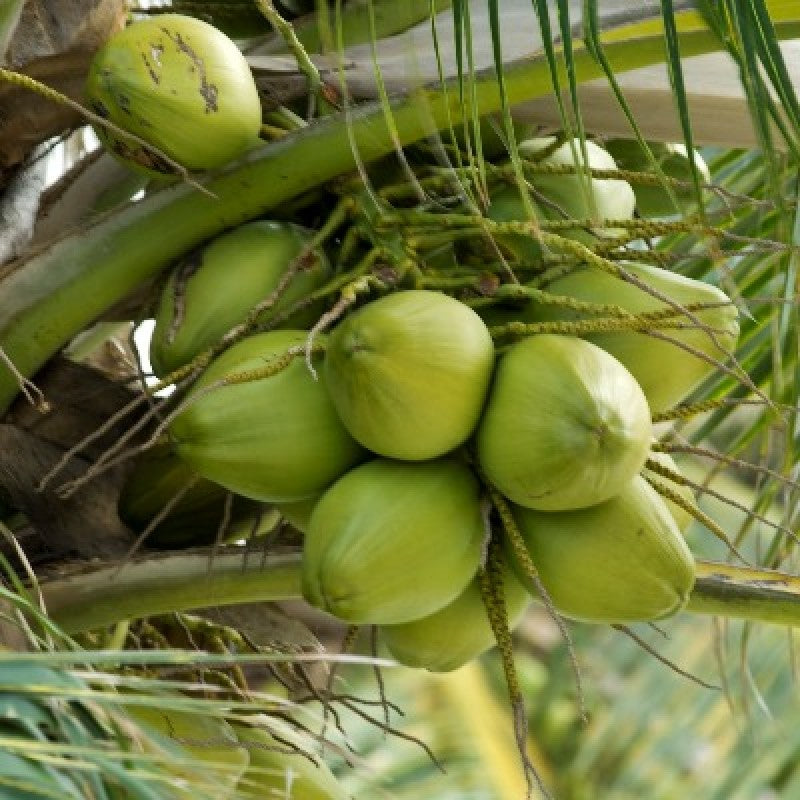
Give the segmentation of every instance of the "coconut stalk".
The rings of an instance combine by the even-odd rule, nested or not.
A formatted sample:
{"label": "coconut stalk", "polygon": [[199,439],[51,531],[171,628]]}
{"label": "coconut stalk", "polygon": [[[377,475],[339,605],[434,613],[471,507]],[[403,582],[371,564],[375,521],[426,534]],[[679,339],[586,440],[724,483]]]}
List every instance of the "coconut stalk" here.
{"label": "coconut stalk", "polygon": [[[296,553],[271,556],[264,562],[261,555],[239,551],[219,552],[212,557],[210,551],[148,556],[121,566],[117,564],[43,582],[39,587],[48,613],[66,633],[75,633],[108,626],[124,620],[177,611],[188,611],[213,605],[220,607],[245,603],[293,600],[301,597],[301,555]],[[747,568],[700,560],[696,565],[697,579],[686,610],[697,613],[800,627],[800,577],[772,570]]]}
{"label": "coconut stalk", "polygon": [[[0,282],[4,301],[0,310],[0,351],[16,368],[18,375],[6,366],[0,367],[0,414],[6,411],[20,389],[20,375],[28,377],[102,313],[205,239],[263,214],[298,195],[354,168],[358,159],[369,162],[473,115],[462,101],[457,83],[441,89],[419,89],[387,105],[371,104],[319,120],[308,127],[256,151],[222,171],[202,178],[204,193],[188,182],[167,188],[125,208],[81,232],[75,232],[11,268]],[[502,94],[493,70],[476,80],[471,98],[478,116],[552,92],[548,66],[540,57],[512,64],[504,73]],[[663,35],[660,29],[633,41],[613,41],[606,46],[606,54],[618,73],[664,60]],[[707,29],[692,29],[680,41],[686,56],[720,49],[717,38]],[[584,49],[575,52],[575,74],[580,82],[600,76],[603,71]],[[775,22],[782,36],[796,35],[799,24]]]}
{"label": "coconut stalk", "polygon": [[719,563],[699,561],[697,565],[696,582],[689,599],[687,610],[698,613],[772,623],[795,627],[800,626],[800,577],[762,568],[748,568]]}
{"label": "coconut stalk", "polygon": [[214,606],[218,607],[257,602],[266,602],[300,598],[300,554],[271,555],[265,561],[261,553],[249,553],[239,548],[234,552],[197,551],[152,556],[123,565],[116,564],[42,583],[45,610],[67,632],[73,633],[108,626],[124,620]]}

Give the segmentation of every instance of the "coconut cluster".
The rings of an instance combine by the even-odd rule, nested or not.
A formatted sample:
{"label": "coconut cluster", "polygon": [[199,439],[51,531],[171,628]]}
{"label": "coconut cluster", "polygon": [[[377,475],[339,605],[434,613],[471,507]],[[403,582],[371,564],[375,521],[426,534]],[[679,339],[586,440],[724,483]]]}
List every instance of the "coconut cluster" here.
{"label": "coconut cluster", "polygon": [[[162,378],[215,346],[220,351],[194,383],[169,428],[170,450],[150,460],[149,475],[162,457],[160,482],[143,477],[122,507],[130,520],[144,520],[187,473],[217,489],[212,503],[197,513],[221,515],[220,486],[236,494],[239,504],[224,511],[236,531],[253,520],[251,503],[266,504],[304,534],[303,593],[310,603],[349,623],[378,625],[393,656],[407,664],[437,670],[455,669],[494,643],[478,579],[490,535],[510,536],[487,501],[491,491],[503,496],[528,556],[507,545],[502,577],[508,620],[513,626],[542,585],[559,614],[584,621],[619,623],[662,618],[684,607],[694,581],[694,562],[681,533],[690,518],[691,493],[666,498],[656,491],[647,461],[678,471],[668,456],[652,452],[652,413],[672,407],[709,375],[721,348],[732,348],[738,332],[735,309],[719,289],[640,262],[624,264],[618,276],[587,265],[553,281],[547,289],[560,303],[523,299],[489,305],[478,313],[460,299],[437,290],[397,288],[338,317],[329,333],[310,332],[324,308],[316,304],[314,292],[331,280],[331,268],[324,252],[312,244],[313,233],[290,223],[263,220],[240,226],[189,255],[169,277],[157,313],[150,360]],[[634,196],[625,182],[590,179],[588,200],[577,176],[560,176],[551,186],[546,179],[536,190],[565,204],[573,217],[620,221],[633,214]],[[613,306],[623,316],[700,306],[696,325],[677,326],[668,337],[652,337],[632,328],[589,329],[582,336],[527,331],[527,325],[590,321],[589,303]],[[519,146],[560,166],[577,144],[535,139]],[[498,237],[500,246],[522,258],[541,256],[543,241],[513,233]],[[523,199],[514,209],[505,187],[493,199],[489,217],[525,220]],[[615,237],[621,229],[608,226],[567,232],[579,242],[589,236]],[[609,169],[614,160],[594,144],[587,151],[590,165]],[[268,319],[273,329],[236,339],[229,332]],[[508,323],[523,324],[510,344],[496,334]],[[205,494],[186,497],[187,519]],[[161,530],[165,545],[180,539],[181,531]]]}

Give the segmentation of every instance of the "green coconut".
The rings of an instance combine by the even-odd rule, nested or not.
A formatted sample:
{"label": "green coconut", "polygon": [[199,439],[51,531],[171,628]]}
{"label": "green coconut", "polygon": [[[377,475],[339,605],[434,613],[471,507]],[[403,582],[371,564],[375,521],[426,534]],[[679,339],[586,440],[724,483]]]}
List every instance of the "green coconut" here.
{"label": "green coconut", "polygon": [[[274,735],[263,728],[237,724],[233,726],[239,741],[247,747],[250,755],[250,762],[237,787],[237,797],[243,800],[270,800],[346,800],[349,796],[338,782],[324,761],[315,754],[315,741],[299,733],[289,725],[270,716],[268,724]],[[297,752],[290,751],[297,747]]]}
{"label": "green coconut", "polygon": [[[182,260],[173,272],[163,291],[155,318],[155,326],[150,346],[150,358],[155,374],[164,376],[192,360],[195,356],[216,344],[227,331],[244,321],[251,309],[273,292],[294,260],[302,253],[310,238],[309,232],[291,223],[261,220],[246,224],[220,236]],[[331,273],[327,258],[321,250],[315,249],[308,253],[276,304],[262,315],[261,320],[288,308],[324,283]],[[290,321],[293,328],[301,328],[315,321],[320,308],[312,308],[292,317]]]}
{"label": "green coconut", "polygon": [[[185,750],[188,756],[201,762],[203,766],[208,766],[210,775],[219,785],[219,800],[227,800],[235,796],[236,786],[250,763],[250,757],[247,749],[241,746],[233,729],[225,720],[200,714],[135,705],[126,705],[126,713],[145,728]],[[176,766],[175,772],[197,777],[197,769],[191,764]]]}
{"label": "green coconut", "polygon": [[580,508],[602,502],[620,492],[642,467],[648,455],[652,429],[647,401],[635,380],[621,363],[595,345],[574,337],[537,334],[517,342],[500,358],[486,410],[476,433],[478,460],[489,481],[513,502],[526,507],[552,511]]}
{"label": "green coconut", "polygon": [[[496,643],[483,601],[479,582],[476,577],[453,602],[429,616],[403,624],[382,626],[381,631],[382,638],[393,657],[402,664],[435,672],[445,672],[457,669],[483,653]],[[504,595],[510,628],[514,628],[521,619],[531,600],[530,595],[510,569],[504,570]]]}
{"label": "green coconut", "polygon": [[484,534],[479,483],[466,465],[450,458],[415,464],[378,459],[351,470],[325,492],[313,511],[305,540],[302,569],[303,594],[311,604],[351,623],[388,624],[407,622],[431,614],[455,599],[467,585],[477,571]]}
{"label": "green coconut", "polygon": [[[487,210],[487,217],[495,222],[513,222],[529,220],[530,216],[527,210],[520,191],[515,185],[503,184],[491,192],[490,204]],[[507,256],[525,265],[535,265],[543,258],[543,246],[533,233],[528,234],[506,233],[494,235],[495,242]],[[532,196],[530,201],[533,212],[532,217],[536,222],[549,219],[543,208]]]}
{"label": "green coconut", "polygon": [[239,494],[263,501],[290,502],[303,500],[319,493],[363,457],[363,451],[347,432],[338,417],[322,382],[315,380],[301,357],[296,358],[284,369],[271,377],[226,386],[201,394],[203,389],[230,374],[261,369],[290,348],[304,345],[308,334],[304,331],[273,331],[243,339],[211,363],[191,391],[199,398],[174,420],[169,430],[176,453],[201,475]]}
{"label": "green coconut", "polygon": [[[602,220],[625,219],[633,218],[635,197],[632,187],[625,180],[590,178],[588,184],[588,194],[585,177],[577,175],[556,175],[534,174],[531,178],[534,188],[559,209],[543,204],[544,215],[549,219],[565,218],[557,209],[566,211],[568,217]],[[571,166],[587,164],[591,169],[606,170],[615,170],[617,166],[612,155],[591,140],[583,143],[577,138],[563,143],[540,159],[541,154],[550,150],[556,141],[554,136],[524,140],[519,146],[520,157],[536,161],[545,166]],[[598,228],[596,232],[606,236],[622,233],[620,229]],[[584,162],[583,145],[586,151],[586,160]]]}
{"label": "green coconut", "polygon": [[[177,14],[167,14],[135,22],[111,37],[93,58],[85,89],[87,100],[93,111],[121,128],[142,138],[188,169],[200,170],[218,167],[239,156],[257,143],[261,122],[261,106],[257,88],[243,54],[225,34],[201,20]],[[99,125],[94,128],[98,136],[109,149],[128,164],[157,173],[169,173],[174,170],[152,151]]]}
{"label": "green coconut", "polygon": [[[627,219],[633,216],[635,200],[633,190],[627,182],[613,179],[590,179],[587,185],[585,177],[577,175],[551,175],[536,173],[527,176],[533,188],[530,198],[535,218],[540,221],[558,221],[566,219]],[[546,166],[573,166],[584,163],[579,139],[565,142],[543,156],[556,142],[555,136],[527,139],[519,143],[519,152],[522,157]],[[518,187],[511,185],[504,185],[493,192],[487,216],[494,221],[503,222],[528,219],[529,215]],[[542,247],[533,234],[503,234],[496,237],[497,241],[522,263],[535,264],[542,256]],[[592,141],[585,142],[589,167],[597,169],[616,169],[616,165],[611,155]],[[596,228],[591,231],[577,228],[559,230],[558,234],[590,244],[597,234],[607,237],[621,234],[621,229]]]}
{"label": "green coconut", "polygon": [[[671,187],[672,199],[664,185],[642,183],[634,181],[632,185],[636,198],[636,208],[640,215],[646,217],[671,216],[693,212],[698,207],[693,182],[692,161],[702,183],[711,183],[711,176],[709,167],[698,151],[694,150],[690,159],[686,146],[681,143],[648,142],[647,144],[658,167],[666,177],[683,181],[684,185]],[[605,141],[605,146],[621,169],[654,173],[654,165],[641,145],[635,140],[614,139]]]}
{"label": "green coconut", "polygon": [[[714,365],[674,343],[639,332],[618,331],[587,334],[584,338],[600,346],[624,364],[641,386],[653,413],[669,409],[681,401],[705,378],[715,371]],[[682,306],[697,303],[713,303],[719,306],[695,313],[697,318],[714,331],[720,346],[730,353],[735,347],[739,330],[737,309],[723,292],[715,286],[649,265],[622,263],[623,267],[659,294]],[[602,304],[615,304],[633,313],[645,312],[665,308],[666,303],[633,284],[597,269],[587,268],[572,273],[549,284],[546,288],[551,294]],[[708,333],[684,316],[677,316],[678,320],[687,325],[682,329],[663,329],[662,334],[713,359],[724,361],[728,358]],[[588,319],[590,315],[558,306],[533,302],[527,305],[516,318],[531,322]]]}
{"label": "green coconut", "polygon": [[331,335],[325,358],[324,378],[339,415],[354,438],[378,455],[405,460],[425,460],[439,457],[463,443],[470,436],[480,416],[491,377],[495,350],[486,326],[473,310],[451,297],[434,291],[413,290],[397,292],[372,302],[349,316]]}
{"label": "green coconut", "polygon": [[[146,545],[156,547],[170,547],[197,546],[212,543],[216,540],[225,517],[228,491],[219,485],[196,475],[189,465],[177,456],[168,445],[161,445],[141,455],[122,488],[118,502],[118,510],[121,520],[136,532],[144,531],[169,503],[174,503],[168,514],[158,523],[147,537]],[[261,527],[274,525],[277,515],[276,511],[266,511],[260,502],[234,495],[230,508],[229,519],[224,532],[226,540],[248,536],[261,516]],[[173,499],[188,486],[190,486],[175,503]]]}
{"label": "green coconut", "polygon": [[[675,613],[685,605],[694,582],[694,561],[678,527],[662,498],[641,477],[637,476],[616,496],[602,504],[578,510],[553,513],[514,507],[513,512],[526,546],[541,580],[557,610],[566,616],[584,621],[618,623],[658,619]],[[518,576],[533,594],[536,588],[509,548]]]}

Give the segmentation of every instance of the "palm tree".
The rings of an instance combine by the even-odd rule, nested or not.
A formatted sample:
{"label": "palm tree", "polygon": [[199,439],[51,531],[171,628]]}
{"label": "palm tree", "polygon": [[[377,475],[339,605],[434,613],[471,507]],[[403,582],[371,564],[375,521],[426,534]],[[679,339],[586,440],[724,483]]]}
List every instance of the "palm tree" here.
{"label": "palm tree", "polygon": [[[211,4],[174,1],[165,10],[141,3],[140,16],[170,11],[196,15],[233,36],[247,55],[263,104],[260,146],[221,170],[189,173],[171,160],[166,179],[133,171],[87,145],[73,88],[44,72],[42,57],[16,72],[32,18],[18,1],[0,13],[0,42],[9,50],[6,105],[27,112],[43,101],[66,111],[24,129],[8,126],[3,208],[17,211],[0,240],[0,254],[21,256],[0,269],[0,405],[6,415],[0,464],[5,619],[0,636],[13,651],[0,656],[0,718],[9,755],[0,757],[0,797],[240,796],[278,769],[281,797],[326,773],[314,754],[319,732],[345,789],[328,782],[317,791],[370,796],[389,782],[396,796],[511,797],[528,790],[569,798],[794,796],[796,741],[757,716],[789,705],[792,650],[781,627],[797,625],[800,584],[793,574],[797,490],[796,173],[800,116],[790,55],[800,22],[792,3],[761,0],[685,3],[511,2],[335,3],[302,17],[303,3],[232,0]],[[382,653],[373,639],[299,607],[301,538],[289,508],[258,505],[219,489],[203,489],[203,505],[187,505],[200,478],[161,455],[170,423],[189,406],[183,391],[209,362],[209,351],[160,381],[147,380],[133,333],[155,310],[167,268],[222,232],[269,214],[315,229],[306,251],[322,247],[338,259],[334,277],[301,295],[298,311],[320,302],[308,327],[319,338],[357,304],[399,287],[447,291],[481,313],[499,312],[490,328],[499,346],[535,333],[572,333],[609,343],[618,332],[638,330],[705,364],[702,378],[654,411],[656,441],[644,471],[650,486],[694,519],[687,533],[698,574],[684,611],[669,620],[669,642],[654,629],[570,623],[571,638],[544,591],[544,609],[529,612],[512,645],[488,567],[482,589],[501,651],[447,676],[392,670],[370,687]],[[640,264],[654,264],[725,291],[738,311],[740,334],[734,351],[711,302],[697,307],[641,278]],[[626,310],[620,293],[553,299],[562,276],[584,266],[650,291],[650,306]],[[592,194],[598,181],[632,186],[638,214],[604,212]],[[448,756],[449,773],[440,778],[425,746],[408,752],[379,738],[386,731],[434,742]],[[217,753],[210,773],[189,731],[206,716],[216,724],[204,748]],[[115,25],[115,3],[97,3],[92,27],[95,44]],[[267,636],[247,604],[284,602]],[[52,143],[32,154],[22,142],[59,134],[65,166],[53,167]],[[323,646],[362,653],[320,675]],[[677,362],[645,366],[661,388],[679,381]],[[273,374],[311,349],[311,337],[257,375]],[[240,774],[271,748],[294,760]],[[498,492],[494,506],[514,549],[515,523]],[[249,321],[251,330],[279,311],[277,291]],[[774,745],[757,761],[742,756],[755,734]],[[678,681],[668,669],[718,684],[718,692]],[[531,298],[554,311],[549,317],[521,318]],[[593,167],[593,141],[600,142],[617,161]],[[165,524],[192,509],[192,536]],[[626,600],[632,585],[606,581],[604,591]],[[514,213],[498,213],[498,195],[510,188]],[[706,334],[702,344],[681,344],[687,326]],[[60,178],[42,197],[43,164]],[[582,667],[585,688],[575,691],[569,662]],[[401,730],[390,700],[413,714]],[[263,744],[240,747],[242,725]],[[122,135],[93,115],[102,137]]]}

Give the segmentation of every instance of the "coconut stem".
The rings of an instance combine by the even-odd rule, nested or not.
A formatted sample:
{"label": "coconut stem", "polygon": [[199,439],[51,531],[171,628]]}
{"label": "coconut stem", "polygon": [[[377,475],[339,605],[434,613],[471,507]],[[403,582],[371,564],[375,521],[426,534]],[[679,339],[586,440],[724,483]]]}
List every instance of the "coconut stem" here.
{"label": "coconut stem", "polygon": [[725,398],[718,398],[691,404],[682,404],[667,410],[653,414],[653,423],[676,420],[687,420],[697,415],[713,411],[728,405],[731,402]]}
{"label": "coconut stem", "polygon": [[[647,469],[659,475],[680,486],[685,486],[698,493],[707,495],[746,514],[749,518],[757,521],[766,526],[771,528],[792,539],[796,544],[800,545],[800,537],[790,528],[775,522],[767,517],[751,509],[727,495],[715,490],[707,485],[698,483],[687,478],[682,474],[670,469],[666,465],[648,458],[645,464]],[[747,562],[734,550],[732,551],[747,564]]]}
{"label": "coconut stem", "polygon": [[[681,494],[668,485],[653,479],[650,475],[642,474],[645,480],[659,495],[676,504],[704,526],[729,549],[729,551],[747,565],[749,564],[727,535],[722,527],[716,523],[713,519],[699,508],[695,503],[687,501]],[[659,462],[648,459],[647,468],[654,472],[651,465]]]}
{"label": "coconut stem", "polygon": [[212,560],[208,551],[151,556],[130,563],[121,568],[118,564],[106,565],[98,569],[49,581],[41,585],[46,609],[55,621],[67,632],[75,633],[111,625],[123,620],[206,607],[297,598],[300,594],[300,554],[273,555],[264,561],[238,548],[234,551],[218,552]]}
{"label": "coconut stem", "polygon": [[654,658],[679,675],[706,689],[718,690],[720,687],[707,682],[700,678],[685,670],[659,652],[640,636],[631,627],[621,624],[612,624],[611,627],[623,633],[634,641],[637,645]]}
{"label": "coconut stem", "polygon": [[[300,555],[296,553],[269,556],[265,563],[238,548],[219,552],[211,562],[209,550],[152,555],[131,563],[120,570],[118,564],[104,565],[92,570],[43,582],[39,585],[49,615],[67,632],[75,633],[116,624],[120,621],[176,611],[187,611],[212,605],[221,606],[299,598],[300,594]],[[748,568],[699,560],[696,565],[697,579],[686,608],[690,612],[800,627],[800,577],[772,570]]]}
{"label": "coconut stem", "polygon": [[579,699],[581,719],[587,721],[580,668],[569,631],[563,618],[555,608],[548,592],[541,580],[539,573],[530,556],[508,502],[495,488],[490,486],[488,490],[493,505],[501,520],[504,533],[516,559],[535,588],[549,615],[555,623],[563,637],[573,671],[577,695]]}
{"label": "coconut stem", "polygon": [[618,317],[601,317],[589,320],[567,321],[555,321],[528,323],[517,321],[498,326],[488,328],[493,339],[510,335],[519,336],[531,336],[541,334],[557,334],[577,336],[583,336],[594,333],[621,331],[648,332],[654,329],[682,329],[686,326],[682,321],[656,318],[646,312],[622,318]]}
{"label": "coconut stem", "polygon": [[[378,261],[383,258],[388,258],[388,253],[381,247],[372,248],[349,272],[339,274],[326,284],[295,303],[291,307],[269,319],[264,323],[257,325],[254,331],[258,332],[275,329],[278,325],[282,325],[294,315],[310,305],[320,300],[329,300],[337,293],[342,296],[353,291],[353,285],[369,272]],[[347,236],[356,229],[350,227]]]}
{"label": "coconut stem", "polygon": [[762,568],[746,568],[718,563],[701,561],[697,563],[697,578],[687,606],[687,610],[699,613],[800,627],[800,577]]}
{"label": "coconut stem", "polygon": [[674,441],[653,443],[650,448],[655,452],[670,453],[686,453],[707,458],[722,464],[743,470],[748,470],[773,479],[788,487],[795,489],[800,489],[800,482],[791,479],[776,470],[741,459],[726,455],[711,449]]}

